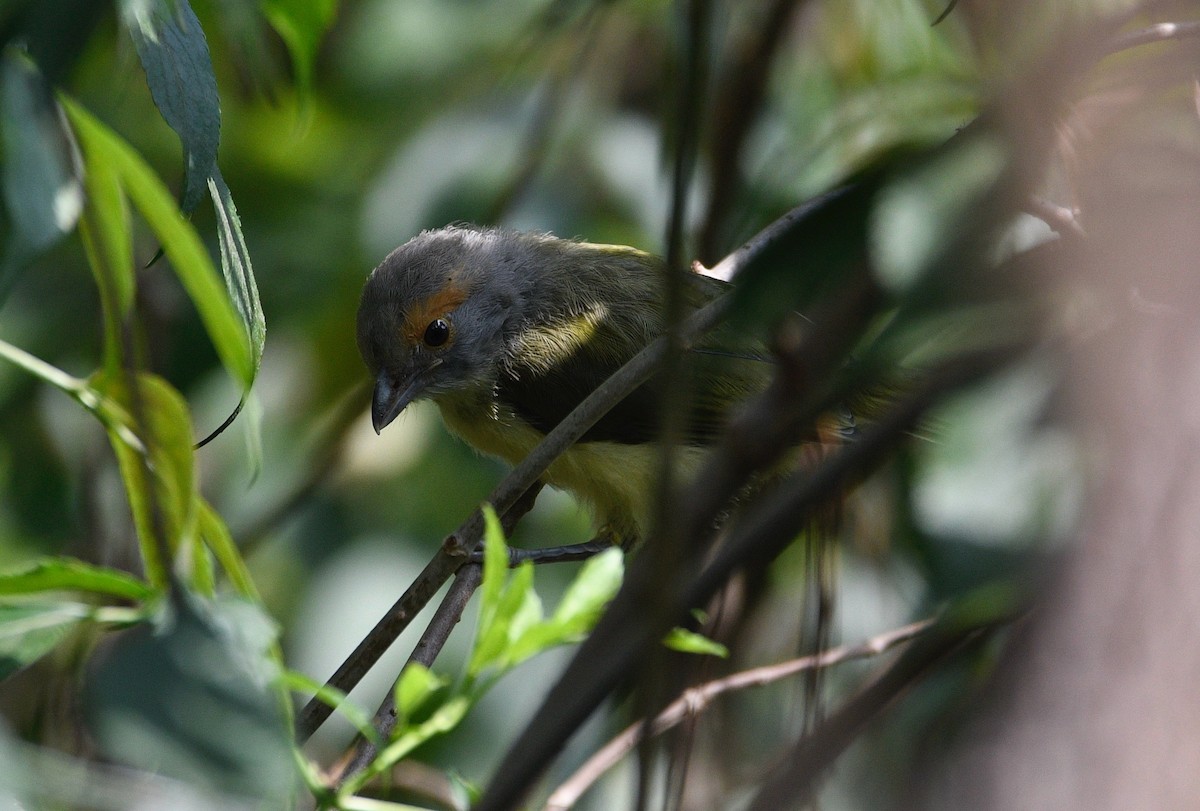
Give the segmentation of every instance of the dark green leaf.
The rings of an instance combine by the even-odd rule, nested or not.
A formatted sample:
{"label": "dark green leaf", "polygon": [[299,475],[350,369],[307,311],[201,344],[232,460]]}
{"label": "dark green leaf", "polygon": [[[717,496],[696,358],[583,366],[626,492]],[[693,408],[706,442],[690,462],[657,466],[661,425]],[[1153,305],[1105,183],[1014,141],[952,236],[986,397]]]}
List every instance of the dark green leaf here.
{"label": "dark green leaf", "polygon": [[28,261],[52,245],[74,227],[83,205],[83,194],[79,178],[78,158],[59,109],[45,80],[27,60],[11,48],[5,50],[0,66],[0,125],[3,147],[3,197],[11,227],[0,265],[0,304],[4,301],[19,270]]}
{"label": "dark green leaf", "polygon": [[128,573],[119,570],[93,565],[70,557],[55,557],[39,559],[17,569],[0,572],[0,594],[8,595],[60,590],[82,591],[108,595],[136,601],[146,600],[155,596],[156,592],[150,585]]}
{"label": "dark green leaf", "polygon": [[161,616],[158,629],[138,628],[127,634],[88,680],[85,703],[99,747],[109,757],[136,767],[147,768],[203,786],[261,799],[271,807],[282,807],[294,783],[288,729],[277,697],[263,682],[262,675],[273,667],[261,646],[234,632],[245,624],[245,612],[203,602],[186,593]]}
{"label": "dark green leaf", "polygon": [[202,198],[206,182],[215,170],[220,132],[220,108],[212,62],[202,27],[186,0],[121,0],[121,18],[132,38],[145,73],[153,100],[167,123],[179,136],[183,146],[185,162],[185,179],[181,207],[184,212],[191,212]]}
{"label": "dark green leaf", "polygon": [[214,205],[217,221],[222,268],[228,292],[249,334],[255,370],[259,367],[265,343],[265,319],[249,254],[242,231],[240,220],[229,189],[218,169],[214,165],[212,177],[207,182]]}
{"label": "dark green leaf", "polygon": [[735,329],[752,329],[762,335],[789,313],[804,310],[835,285],[842,283],[861,270],[867,259],[868,224],[874,198],[881,180],[881,175],[872,175],[855,183],[827,193],[810,201],[802,213],[743,269],[735,282],[736,291],[730,321]]}

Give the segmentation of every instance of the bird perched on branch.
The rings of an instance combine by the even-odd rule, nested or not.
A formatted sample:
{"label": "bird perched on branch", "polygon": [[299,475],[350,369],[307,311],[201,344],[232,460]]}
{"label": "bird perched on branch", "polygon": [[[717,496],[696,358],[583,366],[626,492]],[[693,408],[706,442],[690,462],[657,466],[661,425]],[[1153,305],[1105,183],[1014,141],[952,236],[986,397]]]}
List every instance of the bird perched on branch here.
{"label": "bird perched on branch", "polygon": [[[375,381],[371,418],[378,433],[412,401],[426,397],[437,403],[447,427],[477,449],[516,464],[596,387],[666,330],[663,307],[666,266],[659,258],[631,248],[560,239],[549,235],[470,226],[454,226],[422,233],[387,256],[366,281],[357,318],[357,345]],[[652,378],[614,407],[546,470],[544,481],[574,494],[591,507],[604,535],[628,547],[646,533],[650,519],[660,456],[656,445],[662,391]],[[689,409],[679,459],[686,468],[696,465],[738,402],[766,386],[772,372],[766,349],[757,339],[732,335],[718,330],[692,351]],[[689,272],[682,281],[686,309],[694,311],[725,291],[727,283]]]}

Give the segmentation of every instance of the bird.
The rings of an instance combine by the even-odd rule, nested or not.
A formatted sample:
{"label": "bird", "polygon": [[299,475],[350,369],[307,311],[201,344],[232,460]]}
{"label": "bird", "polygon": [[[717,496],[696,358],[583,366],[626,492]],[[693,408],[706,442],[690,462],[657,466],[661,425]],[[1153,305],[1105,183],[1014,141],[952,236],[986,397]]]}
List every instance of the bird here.
{"label": "bird", "polygon": [[[664,301],[668,268],[662,259],[635,248],[560,238],[547,233],[459,224],[422,232],[394,250],[367,276],[357,314],[357,344],[374,383],[371,410],[373,428],[380,433],[415,399],[435,402],[448,429],[479,451],[516,465],[584,398],[639,351],[666,332]],[[622,400],[546,469],[543,481],[570,493],[592,510],[600,537],[630,549],[650,532],[660,463],[659,426],[663,389],[653,377]],[[688,365],[691,388],[682,440],[675,455],[684,474],[695,470],[739,403],[767,386],[773,370],[769,351],[760,338],[724,328],[694,346]],[[729,284],[698,273],[681,270],[684,310],[692,312],[726,292]]]}

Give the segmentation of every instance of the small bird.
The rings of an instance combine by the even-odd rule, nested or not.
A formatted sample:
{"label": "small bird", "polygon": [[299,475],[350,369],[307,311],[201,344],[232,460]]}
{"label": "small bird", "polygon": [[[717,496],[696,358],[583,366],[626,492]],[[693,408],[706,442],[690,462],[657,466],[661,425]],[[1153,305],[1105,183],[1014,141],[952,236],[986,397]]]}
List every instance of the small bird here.
{"label": "small bird", "polygon": [[[423,232],[389,254],[366,280],[357,317],[357,345],[375,381],[371,418],[378,433],[415,399],[430,398],[436,403],[448,428],[478,450],[516,464],[598,385],[666,330],[662,306],[667,268],[661,259],[629,247],[596,244],[507,229],[457,225]],[[592,509],[603,536],[628,548],[645,535],[652,516],[659,455],[656,444],[662,391],[653,378],[626,397],[548,468],[543,480],[576,496]],[[772,371],[766,347],[756,338],[737,335],[720,329],[692,351],[690,399],[684,441],[677,455],[685,471],[695,468],[738,402],[766,386]],[[686,273],[683,299],[691,312],[727,290],[727,283],[694,273]]]}

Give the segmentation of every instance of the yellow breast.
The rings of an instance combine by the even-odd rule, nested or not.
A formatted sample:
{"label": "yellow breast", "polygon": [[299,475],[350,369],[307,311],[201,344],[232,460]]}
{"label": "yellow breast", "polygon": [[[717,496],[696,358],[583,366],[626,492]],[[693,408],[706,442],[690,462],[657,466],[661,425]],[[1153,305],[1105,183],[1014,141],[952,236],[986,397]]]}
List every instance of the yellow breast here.
{"label": "yellow breast", "polygon": [[[651,444],[633,445],[609,442],[588,442],[571,447],[549,467],[543,478],[551,486],[568,491],[589,507],[600,526],[615,533],[622,543],[631,543],[644,536],[653,514],[652,508],[660,459],[658,446]],[[447,427],[478,450],[517,465],[545,436],[524,422],[510,409],[497,402],[485,391],[470,395],[448,395],[437,400]],[[682,475],[690,475],[698,466],[705,453],[701,448],[680,448],[678,456]]]}

